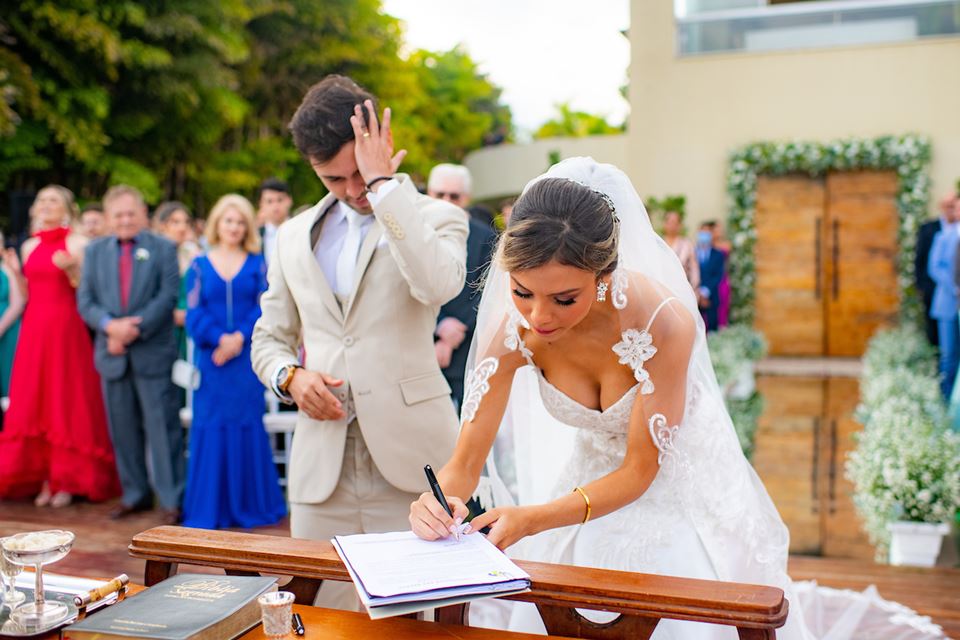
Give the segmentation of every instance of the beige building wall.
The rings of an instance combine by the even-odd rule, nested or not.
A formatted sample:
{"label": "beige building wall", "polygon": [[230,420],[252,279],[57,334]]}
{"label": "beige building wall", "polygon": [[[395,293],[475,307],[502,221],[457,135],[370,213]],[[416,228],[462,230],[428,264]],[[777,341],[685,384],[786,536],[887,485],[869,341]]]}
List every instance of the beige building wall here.
{"label": "beige building wall", "polygon": [[716,54],[677,58],[672,0],[631,0],[630,116],[628,129],[629,159],[626,168],[642,196],[686,193],[690,222],[727,216],[725,181],[729,151],[751,142],[798,139],[825,142],[842,137],[870,137],[888,134],[920,133],[932,138],[933,157],[930,172],[933,181],[931,207],[960,176],[960,38],[945,38],[878,46],[863,46],[788,52]]}
{"label": "beige building wall", "polygon": [[579,138],[554,138],[538,140],[525,144],[487,147],[471,153],[465,158],[464,163],[470,170],[473,178],[473,199],[480,200],[518,195],[529,180],[544,172],[550,165],[551,152],[557,151],[561,158],[576,156],[590,156],[599,161],[624,167],[628,164],[627,149],[627,135],[608,135]]}

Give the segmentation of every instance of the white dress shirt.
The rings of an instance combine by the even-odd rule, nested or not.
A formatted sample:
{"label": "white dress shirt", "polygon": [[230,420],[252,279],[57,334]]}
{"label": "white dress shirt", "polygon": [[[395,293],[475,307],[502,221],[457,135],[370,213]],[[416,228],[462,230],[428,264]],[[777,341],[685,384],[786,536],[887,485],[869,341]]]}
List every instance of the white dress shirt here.
{"label": "white dress shirt", "polygon": [[[332,290],[336,292],[337,272],[336,268],[339,256],[345,242],[348,229],[347,212],[350,208],[339,200],[326,214],[327,218],[323,223],[318,241],[314,249],[314,255]],[[374,206],[385,196],[400,184],[395,178],[381,184],[377,192],[367,192],[367,198]],[[275,394],[287,403],[293,401],[290,396],[281,393],[277,385],[280,372],[286,365],[281,365],[274,371],[271,387]],[[361,245],[376,217],[372,214],[362,216],[361,231]],[[353,419],[352,402],[348,400],[345,407],[348,417],[348,421]]]}
{"label": "white dress shirt", "polygon": [[[348,225],[346,210],[350,208],[339,200],[326,214],[328,219],[324,221],[317,244],[314,248],[314,254],[332,290],[336,291],[336,265],[348,231]],[[396,187],[399,183],[395,178],[381,185],[377,192],[367,192],[367,198],[374,207],[382,198]],[[361,228],[361,245],[365,238],[375,218],[372,213],[364,216]]]}
{"label": "white dress shirt", "polygon": [[279,227],[269,222],[264,224],[263,243],[263,254],[265,262],[269,265],[271,263],[276,251],[277,245],[277,235]]}
{"label": "white dress shirt", "polygon": [[[319,238],[314,250],[317,261],[327,280],[332,290],[336,291],[337,275],[337,263],[345,242],[348,229],[347,211],[349,207],[342,202],[338,202],[326,214],[327,219],[323,223]],[[374,214],[362,216],[361,229],[361,244],[369,231],[374,220]]]}

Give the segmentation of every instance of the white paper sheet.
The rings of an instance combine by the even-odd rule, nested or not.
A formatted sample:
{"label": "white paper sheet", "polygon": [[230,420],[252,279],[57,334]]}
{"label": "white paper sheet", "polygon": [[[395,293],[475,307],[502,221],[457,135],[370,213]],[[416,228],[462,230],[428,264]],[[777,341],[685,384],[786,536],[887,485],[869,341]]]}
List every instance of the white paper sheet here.
{"label": "white paper sheet", "polygon": [[529,588],[529,576],[479,533],[462,536],[460,542],[452,538],[435,541],[425,541],[408,532],[339,536],[333,540],[334,547],[343,560],[354,582],[361,600],[373,619],[483,598],[522,592]]}
{"label": "white paper sheet", "polygon": [[393,533],[340,536],[336,539],[352,567],[360,578],[367,593],[374,597],[385,597],[446,588],[493,584],[521,579],[529,580],[529,576],[518,567],[481,534],[475,533],[463,536],[459,542],[452,538],[430,541],[422,540],[410,531]]}

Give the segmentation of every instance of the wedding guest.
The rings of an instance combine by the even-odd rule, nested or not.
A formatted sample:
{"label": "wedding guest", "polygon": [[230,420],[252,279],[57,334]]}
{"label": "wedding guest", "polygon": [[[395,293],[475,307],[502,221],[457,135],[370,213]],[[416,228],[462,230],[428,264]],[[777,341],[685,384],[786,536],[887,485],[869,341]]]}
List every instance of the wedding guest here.
{"label": "wedding guest", "polygon": [[[20,327],[20,319],[25,306],[25,296],[20,285],[20,278],[22,274],[20,262],[14,249],[5,249],[2,254],[2,262],[0,262],[0,395],[8,398],[10,379],[14,355]],[[0,246],[3,246],[3,236],[0,232]]]}
{"label": "wedding guest", "polygon": [[154,218],[159,234],[176,244],[179,271],[182,276],[195,258],[201,251],[199,244],[194,240],[193,218],[188,207],[183,203],[176,201],[169,201],[160,204],[155,210]]}
{"label": "wedding guest", "polygon": [[[173,243],[148,231],[147,207],[141,193],[131,186],[117,185],[109,189],[102,200],[113,235],[93,241],[87,249],[81,283],[77,296],[81,314],[89,327],[96,330],[95,363],[104,381],[104,394],[109,415],[109,424],[123,490],[121,504],[109,514],[112,519],[122,518],[153,507],[153,490],[157,493],[164,523],[173,524],[179,521],[184,472],[183,433],[178,414],[178,398],[171,380],[172,366],[177,354],[173,330],[173,316],[179,282],[176,249]],[[152,473],[148,476],[146,457],[148,451]]]}
{"label": "wedding guest", "polygon": [[945,227],[935,234],[928,259],[927,271],[935,286],[929,316],[937,321],[939,345],[939,367],[941,390],[945,398],[950,398],[960,362],[960,325],[958,325],[958,300],[954,277],[957,256],[958,232],[958,220],[960,212],[956,206],[945,212]]}
{"label": "wedding guest", "polygon": [[924,311],[925,325],[925,332],[929,342],[935,346],[939,346],[938,322],[931,314],[931,308],[936,284],[930,276],[928,271],[929,257],[935,235],[949,225],[948,218],[958,198],[958,194],[951,192],[939,201],[939,217],[923,223],[918,230],[914,259],[914,276],[917,289],[920,293]]}
{"label": "wedding guest", "polygon": [[[465,367],[476,321],[477,308],[482,290],[479,284],[484,269],[490,262],[497,236],[485,220],[473,215],[471,210],[467,243],[466,282],[458,295],[441,307],[435,332],[436,339],[435,346],[438,363],[451,389],[451,397],[459,410],[463,396]],[[469,170],[463,165],[439,164],[432,169],[428,179],[427,196],[447,201],[462,208],[466,208],[470,205],[472,180]]]}
{"label": "wedding guest", "polygon": [[497,227],[500,229],[504,229],[508,226],[516,200],[515,196],[502,200],[499,207],[500,211],[498,219],[498,223]]}
{"label": "wedding guest", "polygon": [[36,506],[65,507],[77,495],[97,502],[115,497],[120,490],[98,375],[94,368],[89,335],[78,312],[75,288],[79,280],[87,239],[71,230],[71,225],[78,213],[72,192],[62,186],[50,185],[40,190],[30,212],[38,231],[22,246],[23,272],[28,284],[28,300],[23,317],[10,384],[10,404],[0,438],[0,497],[15,498],[34,496]]}
{"label": "wedding guest", "polygon": [[177,201],[169,201],[161,204],[155,209],[154,218],[158,232],[176,245],[179,272],[181,277],[177,305],[173,313],[175,338],[180,358],[186,358],[187,353],[185,325],[186,311],[186,289],[182,278],[195,257],[201,253],[200,245],[194,240],[193,225],[193,217],[185,204]]}
{"label": "wedding guest", "polygon": [[90,240],[106,235],[109,233],[101,202],[90,202],[81,209],[79,231]]}
{"label": "wedding guest", "polygon": [[725,255],[713,247],[715,221],[706,221],[701,225],[697,235],[696,253],[700,272],[700,285],[697,290],[698,296],[698,305],[704,318],[707,331],[717,331],[719,324],[719,286],[725,272]]}
{"label": "wedding guest", "polygon": [[188,295],[187,329],[197,348],[201,382],[193,397],[193,418],[190,437],[187,485],[184,501],[184,525],[203,528],[252,527],[273,524],[285,516],[286,509],[262,416],[265,410],[264,388],[251,368],[250,340],[254,325],[260,316],[259,296],[266,290],[266,267],[261,253],[252,204],[240,195],[231,194],[221,197],[211,211],[207,223],[207,238],[211,248],[207,255],[196,258],[186,276]]}
{"label": "wedding guest", "polygon": [[263,256],[267,264],[271,262],[275,254],[277,241],[277,233],[280,226],[289,219],[293,201],[290,194],[289,186],[284,182],[276,178],[270,178],[263,181],[258,190],[258,205],[257,220],[261,222],[260,233],[263,249]]}
{"label": "wedding guest", "polygon": [[683,268],[689,283],[695,291],[699,288],[700,280],[700,271],[694,244],[684,234],[682,215],[676,211],[667,211],[664,215],[663,232],[664,240],[677,256]]}
{"label": "wedding guest", "polygon": [[729,320],[732,297],[732,290],[729,275],[729,269],[725,266],[728,265],[732,249],[732,244],[726,236],[724,227],[722,223],[718,221],[715,225],[714,232],[714,240],[713,247],[723,254],[725,264],[724,273],[719,285],[718,328],[722,328],[729,325]]}

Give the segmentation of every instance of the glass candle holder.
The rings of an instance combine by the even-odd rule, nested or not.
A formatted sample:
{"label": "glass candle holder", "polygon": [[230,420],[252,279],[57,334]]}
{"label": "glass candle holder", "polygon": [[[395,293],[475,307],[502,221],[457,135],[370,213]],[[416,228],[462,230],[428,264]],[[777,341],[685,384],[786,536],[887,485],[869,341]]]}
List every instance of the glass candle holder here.
{"label": "glass candle holder", "polygon": [[265,635],[270,638],[279,638],[284,637],[291,633],[292,627],[292,608],[295,598],[293,592],[280,591],[263,594],[257,598],[261,608],[263,630]]}

